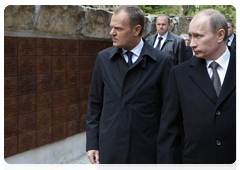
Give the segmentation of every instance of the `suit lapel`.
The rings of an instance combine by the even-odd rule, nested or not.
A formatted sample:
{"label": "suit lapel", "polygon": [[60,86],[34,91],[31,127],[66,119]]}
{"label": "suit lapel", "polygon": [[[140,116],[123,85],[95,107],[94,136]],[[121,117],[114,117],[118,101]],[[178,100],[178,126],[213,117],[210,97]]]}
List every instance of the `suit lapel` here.
{"label": "suit lapel", "polygon": [[236,53],[232,48],[231,50],[231,54],[229,63],[227,71],[225,77],[224,82],[222,86],[221,90],[217,104],[217,107],[224,101],[236,86]]}
{"label": "suit lapel", "polygon": [[193,58],[190,63],[192,69],[189,70],[189,74],[192,79],[196,84],[205,94],[205,95],[209,98],[216,104],[217,100],[217,96],[211,81],[206,68],[206,62],[204,59],[194,58]]}

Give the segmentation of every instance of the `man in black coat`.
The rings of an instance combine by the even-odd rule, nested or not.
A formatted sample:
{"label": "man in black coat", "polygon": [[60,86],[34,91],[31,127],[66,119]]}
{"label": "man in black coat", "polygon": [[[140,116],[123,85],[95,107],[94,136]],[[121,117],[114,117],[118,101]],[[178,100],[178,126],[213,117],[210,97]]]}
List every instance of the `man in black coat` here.
{"label": "man in black coat", "polygon": [[236,34],[234,33],[235,27],[234,21],[230,19],[227,19],[228,29],[228,35],[227,46],[232,46],[230,47],[236,50]]}
{"label": "man in black coat", "polygon": [[171,70],[162,112],[157,149],[158,159],[158,163],[169,164],[179,163],[188,164],[227,164],[234,163],[236,159],[236,52],[233,48],[229,50],[226,46],[227,34],[227,23],[225,18],[220,12],[210,9],[197,13],[192,20],[189,27],[189,32],[191,39],[191,46],[195,53],[196,57],[182,64],[175,67]]}
{"label": "man in black coat", "polygon": [[169,31],[168,30],[170,26],[170,19],[168,15],[164,14],[161,14],[157,17],[156,24],[157,33],[146,38],[146,39],[150,45],[157,49],[167,53],[170,54],[171,57],[175,66],[187,60],[186,57],[186,48],[184,39],[178,36],[173,34]]}
{"label": "man in black coat", "polygon": [[110,25],[112,29],[110,33],[112,37],[114,46],[100,52],[97,57],[94,69],[93,74],[89,97],[88,113],[86,123],[87,145],[88,157],[92,163],[111,164],[131,163],[132,164],[153,164],[157,162],[156,146],[163,100],[167,82],[172,64],[169,56],[153,48],[141,37],[143,32],[144,24],[144,13],[136,6],[119,6],[114,11]]}

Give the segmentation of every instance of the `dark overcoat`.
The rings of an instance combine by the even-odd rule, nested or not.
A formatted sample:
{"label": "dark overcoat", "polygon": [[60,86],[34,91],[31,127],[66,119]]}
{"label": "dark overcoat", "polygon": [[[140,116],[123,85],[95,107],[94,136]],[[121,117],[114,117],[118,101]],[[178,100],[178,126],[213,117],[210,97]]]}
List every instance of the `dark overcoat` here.
{"label": "dark overcoat", "polygon": [[205,59],[195,58],[175,67],[171,71],[169,81],[163,108],[158,143],[158,163],[169,164],[177,163],[190,164],[227,164],[234,163],[236,156],[236,51],[231,50],[231,54],[229,64],[221,90],[219,98],[217,98],[215,91],[207,71]]}
{"label": "dark overcoat", "polygon": [[[169,30],[168,35],[164,43],[161,48],[161,51],[168,53],[171,57],[173,61],[174,65],[177,65],[187,60],[186,55],[186,47],[185,42],[183,38],[173,34],[172,34]],[[157,37],[158,33],[155,34],[150,36],[146,38],[146,41],[152,46],[154,46],[155,41]]]}
{"label": "dark overcoat", "polygon": [[88,113],[86,123],[87,145],[87,150],[99,150],[100,156],[100,163],[104,164],[108,163],[112,164],[129,163],[133,164],[138,163],[144,164],[146,163],[151,164],[156,163],[157,159],[156,150],[157,137],[159,128],[160,118],[166,84],[168,79],[170,70],[172,66],[171,60],[162,52],[155,49],[145,42],[138,60],[129,68],[122,55],[122,48],[111,47],[100,52],[97,57],[93,73],[89,97]]}
{"label": "dark overcoat", "polygon": [[236,34],[234,32],[234,38],[231,44],[231,48],[235,49],[236,51]]}

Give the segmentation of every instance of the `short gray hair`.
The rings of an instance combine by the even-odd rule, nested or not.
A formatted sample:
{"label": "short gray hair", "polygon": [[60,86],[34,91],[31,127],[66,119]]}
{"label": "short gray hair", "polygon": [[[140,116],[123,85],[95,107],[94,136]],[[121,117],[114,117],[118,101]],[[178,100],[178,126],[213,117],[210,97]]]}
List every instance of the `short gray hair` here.
{"label": "short gray hair", "polygon": [[185,37],[189,38],[189,35],[187,34],[181,34],[180,37],[184,38]]}
{"label": "short gray hair", "polygon": [[144,27],[144,14],[142,10],[137,6],[133,5],[121,5],[123,6],[119,6],[114,9],[113,12],[116,14],[121,11],[123,10],[128,13],[129,17],[129,23],[131,30],[137,25],[140,25],[141,26],[141,30],[139,34],[139,36],[142,36]]}
{"label": "short gray hair", "polygon": [[218,11],[216,10],[210,9],[207,9],[203,10],[197,13],[193,18],[202,14],[203,14],[210,17],[209,26],[211,30],[213,33],[217,33],[220,29],[224,29],[225,30],[225,34],[224,41],[226,42],[228,38],[228,28],[227,21],[224,15]]}

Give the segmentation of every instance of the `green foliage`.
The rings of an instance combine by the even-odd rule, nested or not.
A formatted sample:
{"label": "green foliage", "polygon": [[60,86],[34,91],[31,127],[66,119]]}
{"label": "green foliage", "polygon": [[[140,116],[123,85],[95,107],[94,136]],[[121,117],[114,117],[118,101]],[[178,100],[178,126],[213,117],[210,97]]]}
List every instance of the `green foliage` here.
{"label": "green foliage", "polygon": [[[183,9],[183,16],[193,17],[195,14],[195,13],[205,9],[214,9],[219,11],[227,18],[231,18],[236,24],[236,9],[234,6],[228,5],[199,5],[199,9],[198,7],[197,9],[195,5],[182,5]],[[179,13],[179,9],[180,5],[138,5],[145,13],[156,14],[160,14],[177,15],[178,17]]]}

